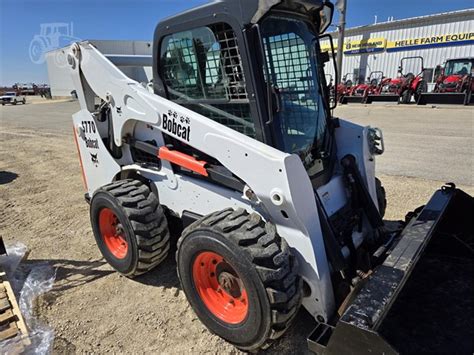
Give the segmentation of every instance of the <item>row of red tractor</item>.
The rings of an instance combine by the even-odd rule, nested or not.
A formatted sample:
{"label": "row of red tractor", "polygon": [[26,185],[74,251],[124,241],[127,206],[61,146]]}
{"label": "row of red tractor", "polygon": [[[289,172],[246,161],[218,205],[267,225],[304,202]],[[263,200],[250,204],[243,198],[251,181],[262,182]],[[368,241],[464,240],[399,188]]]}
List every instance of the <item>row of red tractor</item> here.
{"label": "row of red tractor", "polygon": [[[425,69],[423,65],[423,57],[403,57],[399,67],[399,75],[395,78],[388,78],[380,71],[371,72],[366,82],[356,83],[353,74],[349,73],[344,76],[342,82],[337,85],[337,99],[340,104],[353,103],[360,103],[369,104],[373,102],[394,102],[408,104],[413,101],[419,105],[432,104],[462,104],[467,105],[474,102],[472,94],[474,87],[473,73],[474,69],[474,58],[464,58],[447,60],[444,66],[439,68],[434,87],[432,91],[428,93],[428,84],[424,78]],[[421,69],[418,74],[405,70],[410,63],[412,69],[415,61]]]}

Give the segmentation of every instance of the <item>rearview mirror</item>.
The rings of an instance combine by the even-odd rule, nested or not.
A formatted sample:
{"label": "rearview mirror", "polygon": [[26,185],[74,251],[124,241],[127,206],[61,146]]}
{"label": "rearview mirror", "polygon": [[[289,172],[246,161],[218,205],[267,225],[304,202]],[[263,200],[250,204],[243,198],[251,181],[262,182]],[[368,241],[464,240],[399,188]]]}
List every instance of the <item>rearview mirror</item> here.
{"label": "rearview mirror", "polygon": [[334,10],[334,6],[331,2],[327,1],[326,0],[323,6],[320,11],[320,26],[319,33],[322,34],[325,32],[330,25],[332,21]]}

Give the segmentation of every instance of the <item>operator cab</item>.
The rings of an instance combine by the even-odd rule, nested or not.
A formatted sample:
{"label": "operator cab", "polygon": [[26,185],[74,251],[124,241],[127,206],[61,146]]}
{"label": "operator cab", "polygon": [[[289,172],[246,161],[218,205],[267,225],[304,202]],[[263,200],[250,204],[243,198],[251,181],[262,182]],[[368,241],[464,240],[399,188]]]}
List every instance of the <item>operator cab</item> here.
{"label": "operator cab", "polygon": [[[256,0],[219,0],[162,21],[155,30],[154,43],[154,57],[159,59],[153,63],[154,89],[155,93],[240,132],[290,154],[297,154],[301,159],[314,185],[320,185],[328,180],[332,174],[331,164],[335,148],[333,143],[329,104],[329,91],[323,68],[326,58],[320,54],[319,37],[331,22],[333,10],[332,3],[316,0],[286,1],[276,0],[263,2]],[[167,143],[182,147],[181,143],[167,136]]]}
{"label": "operator cab", "polygon": [[469,75],[472,73],[472,69],[474,68],[474,58],[469,58],[465,59],[459,59],[447,60],[444,72],[446,76],[454,75],[458,75],[462,76]]}

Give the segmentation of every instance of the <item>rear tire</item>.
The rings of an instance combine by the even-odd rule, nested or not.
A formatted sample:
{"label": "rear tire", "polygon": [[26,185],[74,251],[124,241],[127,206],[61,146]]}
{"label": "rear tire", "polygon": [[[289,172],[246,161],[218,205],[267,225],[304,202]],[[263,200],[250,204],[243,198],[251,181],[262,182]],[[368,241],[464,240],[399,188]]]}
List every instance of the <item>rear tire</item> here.
{"label": "rear tire", "polygon": [[[297,273],[297,262],[285,240],[278,236],[274,226],[264,222],[258,214],[249,214],[243,209],[234,210],[230,208],[206,216],[187,227],[178,242],[178,247],[176,255],[179,280],[189,302],[202,323],[214,333],[242,350],[253,351],[267,347],[284,333],[291,323],[300,307],[302,282]],[[220,270],[231,270],[233,285],[238,285],[238,289],[227,289],[225,281],[226,274]],[[224,273],[224,284],[220,278]]]}
{"label": "rear tire", "polygon": [[386,196],[386,192],[381,182],[378,178],[375,178],[376,189],[376,193],[379,211],[380,216],[383,218],[385,214],[387,203]]}
{"label": "rear tire", "polygon": [[107,261],[115,270],[128,277],[134,277],[150,270],[155,267],[165,259],[170,248],[168,224],[162,207],[159,203],[157,196],[150,191],[149,187],[137,180],[128,179],[114,182],[99,189],[92,198],[90,209],[90,215],[92,227],[97,244],[102,254]]}

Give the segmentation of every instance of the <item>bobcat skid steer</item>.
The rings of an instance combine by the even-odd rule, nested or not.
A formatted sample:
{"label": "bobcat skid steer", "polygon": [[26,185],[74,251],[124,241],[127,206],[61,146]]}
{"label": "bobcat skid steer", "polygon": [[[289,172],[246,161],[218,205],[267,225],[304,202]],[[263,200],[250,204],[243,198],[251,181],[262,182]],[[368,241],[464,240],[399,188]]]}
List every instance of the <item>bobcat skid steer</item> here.
{"label": "bobcat skid steer", "polygon": [[[151,270],[168,256],[170,248],[170,228],[181,222],[183,228],[176,250],[177,271],[182,288],[199,319],[213,332],[242,350],[255,351],[269,346],[287,330],[301,305],[314,317],[317,326],[308,339],[310,349],[319,353],[392,353],[423,350],[463,349],[472,352],[472,245],[472,197],[448,184],[436,192],[426,206],[410,214],[401,228],[387,228],[382,219],[386,206],[384,190],[375,176],[375,157],[384,151],[382,131],[333,117],[323,68],[330,56],[320,51],[319,39],[332,20],[333,4],[317,0],[218,0],[160,22],[155,31],[152,56],[104,55],[86,41],[70,45],[66,56],[82,110],[73,115],[74,131],[81,162],[92,227],[100,251],[114,269],[131,278]],[[144,85],[123,74],[119,66],[151,66],[154,80]]]}

